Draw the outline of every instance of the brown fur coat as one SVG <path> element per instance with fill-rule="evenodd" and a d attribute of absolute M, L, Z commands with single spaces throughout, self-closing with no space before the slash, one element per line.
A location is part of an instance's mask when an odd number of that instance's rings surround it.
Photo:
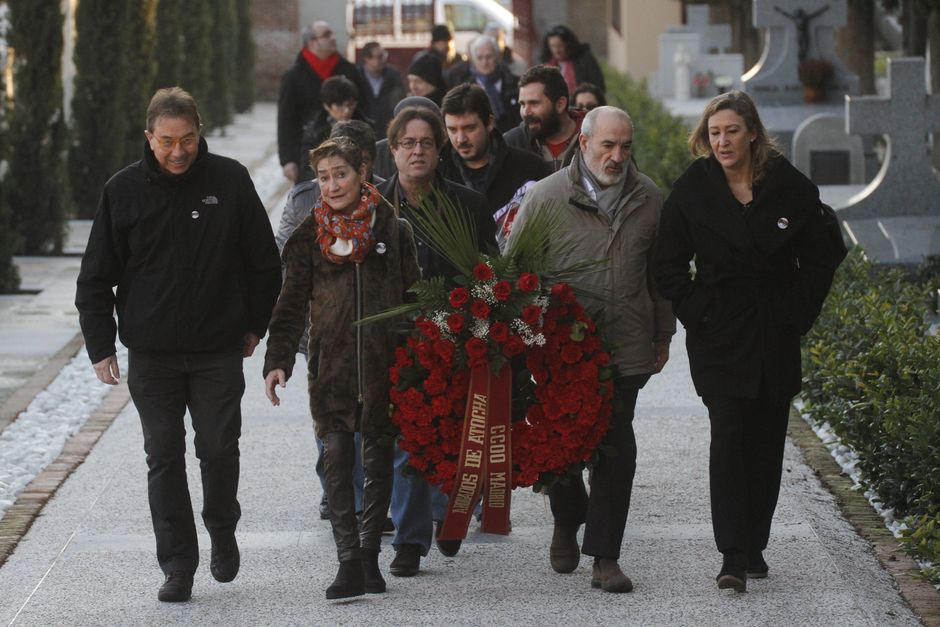
<path fill-rule="evenodd" d="M 383 204 L 377 208 L 373 230 L 377 244 L 361 264 L 358 291 L 355 263 L 335 264 L 324 257 L 316 240 L 316 223 L 310 216 L 296 229 L 284 246 L 282 260 L 286 270 L 283 286 L 271 320 L 263 375 L 279 367 L 291 376 L 299 338 L 303 333 L 305 303 L 310 300 L 310 337 L 307 354 L 318 361 L 308 368 L 310 406 L 318 437 L 330 432 L 359 430 L 368 435 L 387 431 L 390 424 L 388 409 L 388 372 L 393 360 L 397 339 L 392 329 L 395 319 L 361 326 L 361 352 L 357 356 L 356 319 L 357 290 L 362 303 L 362 316 L 366 317 L 403 303 L 405 292 L 420 276 L 413 231 L 409 223 L 396 217 L 391 208 Z M 358 372 L 361 368 L 363 403 L 361 418 L 357 422 Z"/>

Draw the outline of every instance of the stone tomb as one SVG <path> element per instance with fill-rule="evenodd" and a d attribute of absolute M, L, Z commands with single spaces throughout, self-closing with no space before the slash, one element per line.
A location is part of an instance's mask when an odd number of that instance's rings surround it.
<path fill-rule="evenodd" d="M 889 59 L 888 71 L 889 97 L 868 96 L 847 98 L 845 106 L 846 130 L 849 134 L 866 135 L 887 135 L 887 148 L 882 168 L 869 185 L 850 199 L 845 207 L 837 207 L 837 213 L 849 238 L 862 247 L 870 258 L 881 263 L 919 263 L 925 256 L 940 254 L 940 183 L 929 162 L 928 133 L 940 131 L 940 94 L 926 93 L 925 62 L 923 58 Z"/>
<path fill-rule="evenodd" d="M 688 25 L 671 27 L 659 37 L 659 68 L 650 78 L 651 94 L 662 100 L 682 98 L 682 93 L 677 94 L 675 61 L 677 53 L 683 50 L 691 57 L 688 72 L 691 81 L 697 76 L 709 76 L 709 83 L 702 93 L 697 93 L 695 88 L 690 89 L 692 98 L 710 98 L 719 92 L 714 83 L 715 77 L 726 77 L 731 80 L 726 89 L 743 89 L 741 78 L 743 71 L 743 55 L 736 53 L 723 53 L 711 54 L 713 50 L 723 50 L 731 46 L 730 25 L 709 25 L 709 7 L 705 5 L 688 5 L 687 10 Z"/>
<path fill-rule="evenodd" d="M 858 94 L 858 77 L 847 70 L 836 55 L 834 47 L 834 29 L 845 25 L 847 18 L 846 0 L 753 0 L 753 23 L 755 27 L 766 29 L 766 43 L 760 61 L 743 76 L 745 88 L 759 105 L 777 105 L 798 104 L 803 102 L 803 87 L 798 78 L 799 63 L 805 59 L 825 59 L 833 65 L 834 75 L 827 91 L 826 101 L 840 103 L 843 94 Z"/>
<path fill-rule="evenodd" d="M 812 116 L 803 121 L 795 131 L 791 153 L 793 164 L 818 185 L 862 185 L 865 181 L 865 168 L 863 142 L 859 136 L 846 134 L 844 117 L 840 115 L 821 113 Z"/>

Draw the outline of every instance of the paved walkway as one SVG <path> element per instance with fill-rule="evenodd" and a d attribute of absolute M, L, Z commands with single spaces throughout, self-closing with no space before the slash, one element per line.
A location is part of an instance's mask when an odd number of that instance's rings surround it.
<path fill-rule="evenodd" d="M 418 577 L 403 580 L 388 576 L 389 592 L 344 602 L 326 602 L 322 594 L 335 572 L 335 552 L 328 524 L 315 514 L 320 490 L 314 474 L 315 450 L 301 365 L 283 395 L 282 407 L 272 408 L 264 397 L 260 375 L 264 345 L 245 365 L 248 388 L 245 396 L 240 497 L 244 514 L 238 533 L 243 555 L 242 571 L 233 583 L 217 584 L 208 573 L 208 535 L 202 533 L 203 557 L 190 604 L 159 604 L 155 595 L 162 578 L 156 563 L 146 495 L 146 467 L 138 418 L 132 404 L 122 412 L 85 461 L 58 491 L 0 572 L 0 623 L 30 625 L 271 624 L 518 625 L 625 624 L 648 625 L 918 625 L 868 546 L 852 530 L 795 448 L 788 444 L 781 497 L 766 558 L 772 571 L 768 580 L 751 581 L 747 595 L 717 591 L 713 578 L 721 562 L 712 541 L 707 486 L 708 417 L 692 389 L 681 335 L 676 338 L 671 363 L 640 394 L 636 424 L 639 454 L 632 509 L 623 546 L 622 564 L 637 586 L 631 595 L 614 595 L 591 589 L 588 559 L 571 575 L 553 574 L 546 558 L 552 523 L 546 498 L 521 489 L 513 493 L 513 533 L 506 538 L 481 534 L 474 528 L 457 557 L 445 558 L 433 548 Z M 213 148 L 230 140 L 260 159 L 254 165 L 255 177 L 278 175 L 277 167 L 264 157 L 273 136 L 273 107 L 265 106 L 243 120 L 244 133 L 209 141 Z M 62 309 L 37 334 L 65 326 L 74 286 L 59 267 L 40 296 Z M 198 468 L 190 443 L 189 474 L 195 507 L 201 507 Z M 393 553 L 389 547 L 379 558 L 385 573 Z M 0 332 L 8 328 L 8 310 L 0 309 Z M 279 203 L 276 180 L 271 186 L 271 207 Z M 50 339 L 47 355 L 59 350 Z M 253 132 L 268 124 L 271 134 Z M 241 145 L 254 135 L 253 148 Z"/>

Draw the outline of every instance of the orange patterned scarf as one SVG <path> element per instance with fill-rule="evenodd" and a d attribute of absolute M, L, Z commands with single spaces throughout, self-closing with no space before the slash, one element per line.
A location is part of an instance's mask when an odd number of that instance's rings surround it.
<path fill-rule="evenodd" d="M 313 214 L 318 226 L 317 238 L 322 254 L 333 263 L 361 263 L 372 249 L 375 243 L 372 227 L 373 218 L 380 199 L 377 189 L 369 183 L 362 183 L 360 203 L 349 215 L 333 210 L 322 197 L 313 208 Z M 351 250 L 347 255 L 336 250 L 343 247 Z M 334 246 L 339 242 L 341 246 Z"/>

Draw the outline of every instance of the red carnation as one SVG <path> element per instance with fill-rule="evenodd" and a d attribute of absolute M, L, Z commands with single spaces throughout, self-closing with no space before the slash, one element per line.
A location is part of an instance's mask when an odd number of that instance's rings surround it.
<path fill-rule="evenodd" d="M 471 312 L 476 318 L 485 319 L 490 315 L 490 307 L 486 302 L 480 299 L 475 299 L 469 308 Z"/>
<path fill-rule="evenodd" d="M 493 288 L 494 295 L 498 301 L 504 301 L 508 300 L 512 291 L 512 287 L 510 283 L 504 280 L 496 283 Z"/>
<path fill-rule="evenodd" d="M 473 276 L 479 281 L 489 281 L 493 276 L 493 270 L 486 262 L 482 262 L 473 267 Z"/>
<path fill-rule="evenodd" d="M 463 316 L 459 313 L 453 313 L 448 316 L 446 321 L 447 325 L 451 332 L 455 334 L 459 333 L 463 328 L 465 320 Z"/>
<path fill-rule="evenodd" d="M 437 340 L 440 336 L 440 331 L 435 323 L 425 318 L 422 318 L 416 321 L 416 325 L 421 335 L 431 340 Z"/>
<path fill-rule="evenodd" d="M 580 347 L 575 343 L 570 343 L 563 346 L 561 357 L 566 363 L 575 364 L 582 358 L 583 353 Z"/>
<path fill-rule="evenodd" d="M 485 365 L 487 362 L 486 357 L 488 353 L 488 346 L 484 340 L 473 337 L 465 343 L 465 347 L 468 357 L 468 365 L 472 367 L 478 365 Z"/>
<path fill-rule="evenodd" d="M 531 326 L 537 324 L 542 314 L 542 310 L 540 306 L 532 304 L 534 305 L 528 305 L 524 307 L 521 313 L 521 317 L 522 321 Z"/>
<path fill-rule="evenodd" d="M 500 321 L 492 324 L 489 333 L 490 337 L 495 341 L 501 343 L 505 342 L 509 336 L 509 326 L 504 322 Z"/>
<path fill-rule="evenodd" d="M 517 285 L 520 290 L 526 292 L 531 292 L 538 288 L 539 284 L 539 279 L 537 274 L 526 272 L 521 275 L 517 281 Z"/>
<path fill-rule="evenodd" d="M 469 301 L 469 292 L 466 288 L 458 287 L 452 290 L 449 297 L 450 304 L 455 308 L 461 308 Z"/>
<path fill-rule="evenodd" d="M 566 283 L 557 283 L 552 286 L 551 293 L 553 297 L 557 298 L 566 303 L 573 303 L 575 300 L 575 296 L 571 287 Z"/>
<path fill-rule="evenodd" d="M 505 356 L 510 358 L 520 354 L 525 350 L 525 343 L 518 335 L 511 335 L 506 341 L 503 347 L 503 353 Z"/>

